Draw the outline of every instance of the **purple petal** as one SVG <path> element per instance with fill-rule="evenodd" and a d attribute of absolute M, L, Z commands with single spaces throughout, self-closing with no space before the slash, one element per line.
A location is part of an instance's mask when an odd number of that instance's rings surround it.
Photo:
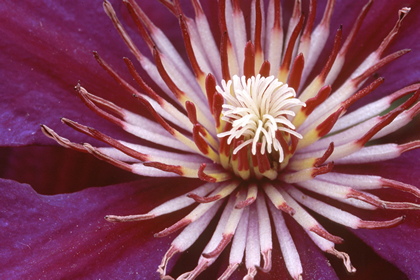
<path fill-rule="evenodd" d="M 120 58 L 129 54 L 128 50 L 119 38 L 111 23 L 102 10 L 101 4 L 96 2 L 74 1 L 70 4 L 59 4 L 46 1 L 26 1 L 26 4 L 17 6 L 8 1 L 2 7 L 4 16 L 0 25 L 0 33 L 2 37 L 0 60 L 4 66 L 0 71 L 6 82 L 3 91 L 9 94 L 3 94 L 0 101 L 3 122 L 0 128 L 2 134 L 1 145 L 20 145 L 32 143 L 50 143 L 39 130 L 39 124 L 46 123 L 61 134 L 68 135 L 76 141 L 86 141 L 87 137 L 67 129 L 59 123 L 59 118 L 64 116 L 87 124 L 94 122 L 96 127 L 106 131 L 115 131 L 104 122 L 93 116 L 72 93 L 72 88 L 79 80 L 89 89 L 113 100 L 117 98 L 115 93 L 121 90 L 96 64 L 91 56 L 91 50 L 98 50 L 121 73 L 126 73 Z M 419 17 L 415 16 L 419 5 L 415 0 L 404 3 L 392 1 L 384 1 L 374 4 L 359 37 L 358 45 L 352 48 L 348 61 L 356 61 L 362 59 L 375 48 L 394 22 L 389 18 L 396 18 L 398 8 L 410 5 L 413 9 L 405 21 L 397 41 L 392 45 L 392 50 L 408 47 L 413 48 L 413 52 L 382 71 L 389 81 L 386 87 L 393 89 L 418 80 L 419 55 L 414 55 L 420 47 L 415 41 L 420 31 L 412 26 L 419 26 Z M 175 17 L 171 16 L 158 2 L 142 3 L 145 10 L 163 29 L 176 46 L 182 49 L 182 42 Z M 332 26 L 342 24 L 348 30 L 364 2 L 356 1 L 346 3 L 339 3 L 336 7 L 332 21 Z M 114 5 L 121 12 L 129 28 L 133 24 L 118 0 Z M 211 8 L 211 15 L 217 10 L 211 1 L 204 1 L 203 6 Z M 403 67 L 412 71 L 403 71 L 404 75 L 396 75 Z M 140 42 L 139 46 L 145 48 L 144 44 Z M 127 103 L 133 103 L 127 98 Z"/>
<path fill-rule="evenodd" d="M 172 237 L 159 239 L 152 237 L 154 233 L 173 222 L 173 216 L 139 223 L 113 224 L 105 221 L 104 216 L 108 214 L 124 214 L 145 212 L 175 194 L 164 191 L 174 184 L 178 186 L 174 192 L 185 191 L 184 185 L 188 185 L 188 180 L 178 180 L 166 181 L 149 179 L 131 183 L 99 188 L 92 188 L 76 193 L 51 196 L 38 195 L 27 185 L 1 179 L 2 209 L 0 236 L 3 244 L 0 253 L 0 265 L 4 268 L 0 274 L 1 279 L 106 279 L 150 279 L 157 278 L 155 271 Z"/>
<path fill-rule="evenodd" d="M 358 174 L 366 174 L 382 176 L 382 177 L 399 181 L 417 186 L 419 181 L 418 180 L 418 174 L 420 174 L 420 168 L 419 161 L 420 149 L 416 149 L 408 152 L 395 159 L 377 163 L 359 165 L 337 166 L 337 170 L 344 172 Z"/>
<path fill-rule="evenodd" d="M 83 279 L 157 279 L 156 269 L 169 245 L 170 241 L 174 236 L 166 238 L 154 238 L 152 234 L 175 222 L 181 215 L 172 215 L 154 220 L 135 223 L 121 223 L 113 224 L 105 221 L 103 217 L 108 214 L 118 214 L 143 213 L 173 196 L 190 189 L 195 184 L 188 184 L 188 179 L 166 180 L 148 179 L 131 183 L 99 188 L 91 188 L 77 193 L 47 196 L 37 194 L 27 185 L 8 180 L 0 179 L 1 202 L 3 207 L 1 213 L 7 213 L 7 219 L 3 215 L 0 219 L 1 231 L 0 237 L 6 246 L 0 252 L 0 265 L 8 269 L 0 273 L 2 279 L 23 279 L 27 278 L 42 279 L 78 278 Z M 208 236 L 205 236 L 186 253 L 181 256 L 175 266 L 183 272 L 189 267 L 194 267 Z M 321 259 L 318 269 L 310 274 L 320 276 L 325 275 L 324 267 L 332 271 L 321 254 L 309 240 L 306 240 L 304 257 L 310 259 L 314 256 Z M 263 279 L 276 279 L 280 275 L 287 275 L 282 259 L 275 253 L 273 271 L 268 274 L 262 274 Z M 217 276 L 227 266 L 227 254 L 211 267 L 201 279 L 208 279 L 209 275 Z M 233 279 L 242 279 L 244 271 L 240 270 Z M 167 192 L 168 188 L 177 185 L 177 190 Z"/>
<path fill-rule="evenodd" d="M 358 230 L 353 232 L 367 244 L 371 246 L 376 253 L 396 266 L 404 272 L 409 279 L 417 279 L 420 275 L 420 260 L 418 256 L 420 252 L 420 214 L 409 213 L 403 224 L 398 226 L 399 227 L 383 230 Z"/>
<path fill-rule="evenodd" d="M 372 248 L 376 254 L 385 260 L 399 268 L 409 279 L 417 279 L 420 274 L 420 266 L 418 256 L 420 249 L 420 215 L 414 211 L 398 212 L 393 213 L 388 211 L 387 214 L 375 211 L 368 218 L 365 211 L 361 216 L 370 219 L 388 219 L 406 214 L 406 220 L 401 224 L 394 228 L 389 229 L 371 230 L 359 229 L 351 232 Z M 374 174 L 389 178 L 417 186 L 420 172 L 419 160 L 420 150 L 419 149 L 405 153 L 396 159 L 375 164 L 371 164 L 359 166 L 347 166 L 341 170 L 348 171 L 359 174 Z M 383 199 L 391 201 L 411 201 L 419 204 L 420 200 L 411 196 L 400 192 L 389 190 L 383 190 L 380 195 Z M 371 277 L 382 279 L 386 278 L 377 278 L 381 273 L 381 268 L 376 271 L 373 271 Z M 385 273 L 383 277 L 391 277 L 385 279 L 399 279 Z M 418 134 L 407 138 L 415 137 L 418 138 Z M 372 262 L 369 258 L 365 261 Z"/>
<path fill-rule="evenodd" d="M 339 279 L 336 274 L 333 267 L 329 263 L 325 255 L 313 242 L 302 229 L 302 228 L 289 218 L 288 226 L 293 236 L 300 257 L 302 262 L 303 270 L 303 279 L 314 279 L 327 280 Z"/>
<path fill-rule="evenodd" d="M 0 100 L 1 134 L 0 145 L 15 145 L 52 143 L 39 132 L 39 123 L 45 123 L 77 142 L 88 139 L 59 124 L 58 118 L 63 116 L 87 123 L 97 122 L 95 127 L 105 131 L 119 133 L 86 109 L 77 98 L 70 94 L 75 83 L 80 79 L 85 86 L 112 100 L 119 98 L 120 89 L 95 63 L 90 54 L 91 50 L 98 50 L 122 73 L 126 73 L 119 58 L 129 54 L 101 9 L 100 3 L 77 1 L 61 6 L 56 3 L 27 1 L 26 5 L 18 6 L 8 3 L 2 5 L 4 17 L 0 21 L 0 34 L 3 38 L 0 52 L 1 74 L 7 82 Z M 109 224 L 102 219 L 104 215 L 120 211 L 125 213 L 144 212 L 150 208 L 150 197 L 159 198 L 156 194 L 164 188 L 152 189 L 158 185 L 157 181 L 145 180 L 141 183 L 149 187 L 141 188 L 133 183 L 103 188 L 90 189 L 74 194 L 49 197 L 37 195 L 28 186 L 2 180 L 3 196 L 2 202 L 7 209 L 7 229 L 2 231 L 3 239 L 10 247 L 0 253 L 0 259 L 3 265 L 12 268 L 0 276 L 18 279 L 27 277 L 36 278 L 115 278 L 140 279 L 156 277 L 154 270 L 169 243 L 168 239 L 154 239 L 151 234 L 162 228 L 153 221 L 133 224 Z M 356 46 L 349 55 L 350 60 L 362 59 L 380 40 L 393 25 L 397 10 L 410 2 L 413 10 L 404 22 L 400 35 L 389 51 L 410 47 L 414 51 L 378 73 L 388 79 L 380 94 L 418 80 L 420 46 L 416 41 L 420 35 L 419 31 L 420 19 L 417 15 L 420 3 L 412 1 L 400 2 L 376 1 L 366 22 L 370 22 L 359 37 L 370 38 Z M 395 264 L 411 278 L 417 277 L 419 264 L 416 259 L 419 249 L 411 244 L 418 244 L 419 228 L 419 218 L 415 217 L 396 229 L 369 231 L 356 231 L 357 235 L 374 247 L 381 256 Z M 305 236 L 299 246 L 308 279 L 332 279 L 336 277 L 331 267 L 326 263 L 323 255 Z M 398 160 L 370 167 L 370 171 L 385 174 L 394 173 L 392 178 L 413 184 L 417 184 L 418 151 L 408 153 Z M 359 1 L 337 4 L 333 22 L 345 24 L 353 20 L 363 3 Z M 171 38 L 180 38 L 178 33 L 171 28 L 178 25 L 166 23 L 167 18 L 154 14 Z M 285 272 L 282 260 L 276 255 L 273 271 L 267 279 L 274 279 Z M 146 4 L 145 9 L 148 13 L 162 10 L 154 9 L 155 4 Z M 415 173 L 408 173 L 405 168 L 410 163 Z M 21 165 L 10 178 L 23 178 L 18 176 Z M 403 240 L 398 239 L 398 234 L 411 237 Z M 183 260 L 195 262 L 187 255 Z M 167 225 L 168 221 L 161 219 L 162 224 Z M 25 271 L 31 271 L 31 275 L 24 275 Z M 219 262 L 222 268 L 227 262 Z M 167 21 L 177 23 L 175 18 Z M 182 42 L 178 40 L 176 45 L 181 46 Z M 172 181 L 161 183 L 169 185 Z"/>
<path fill-rule="evenodd" d="M 406 17 L 403 22 L 399 33 L 389 48 L 385 51 L 384 56 L 396 51 L 403 49 L 411 49 L 411 52 L 407 54 L 379 70 L 377 74 L 385 78 L 385 83 L 371 95 L 375 98 L 388 94 L 402 87 L 415 82 L 419 82 L 420 69 L 419 65 L 420 61 L 420 45 L 416 39 L 420 36 L 420 30 L 416 27 L 420 25 L 420 2 L 413 0 L 407 0 L 403 1 L 374 1 L 353 44 L 350 49 L 346 59 L 346 65 L 339 77 L 339 84 L 352 73 L 355 69 L 371 52 L 375 51 L 394 25 L 398 17 L 398 10 L 404 7 L 411 7 L 411 11 Z M 352 27 L 355 20 L 363 7 L 368 1 L 337 1 L 334 10 L 331 21 L 331 32 L 329 41 L 326 46 L 331 46 L 335 32 L 342 24 L 343 30 L 343 38 L 346 38 Z M 323 7 L 326 1 L 319 1 L 319 6 L 317 9 L 317 19 L 322 15 Z M 320 61 L 324 61 L 328 58 L 329 52 L 324 52 L 321 57 Z M 363 103 L 370 99 L 370 96 L 364 99 Z M 320 67 L 324 64 L 320 63 Z"/>
<path fill-rule="evenodd" d="M 61 134 L 66 135 L 76 141 L 84 141 L 88 138 L 67 128 L 60 123 L 59 118 L 66 117 L 88 124 L 94 122 L 97 129 L 116 132 L 117 130 L 88 110 L 73 92 L 73 88 L 79 81 L 88 89 L 113 101 L 120 99 L 121 89 L 95 61 L 91 51 L 96 50 L 118 71 L 123 74 L 129 72 L 125 69 L 122 57 L 131 55 L 120 38 L 102 8 L 100 1 L 73 1 L 66 4 L 45 0 L 43 1 L 25 1 L 25 5 L 18 5 L 11 1 L 7 1 L 0 6 L 0 12 L 4 15 L 0 20 L 1 51 L 0 56 L 1 67 L 0 72 L 4 82 L 0 99 L 1 135 L 0 145 L 13 146 L 20 145 L 53 143 L 40 132 L 39 124 L 46 124 Z M 119 9 L 123 6 L 119 0 L 114 8 Z M 149 4 L 151 10 L 160 3 Z M 133 103 L 131 98 L 127 98 L 126 103 Z M 176 23 L 176 18 L 170 17 L 172 21 Z"/>
<path fill-rule="evenodd" d="M 28 146 L 24 147 L 18 147 L 0 148 L 0 177 L 15 180 L 22 183 L 29 183 L 39 194 L 53 194 L 66 193 L 78 191 L 91 186 L 102 186 L 115 184 L 139 179 L 139 176 L 133 174 L 122 170 L 109 164 L 99 160 L 89 154 L 74 151 L 60 147 L 46 146 Z"/>

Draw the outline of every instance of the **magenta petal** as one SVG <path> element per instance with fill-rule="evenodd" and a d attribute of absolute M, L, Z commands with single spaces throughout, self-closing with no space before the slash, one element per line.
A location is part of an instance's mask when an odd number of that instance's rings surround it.
<path fill-rule="evenodd" d="M 99 160 L 87 153 L 82 153 L 60 147 L 52 146 L 27 146 L 23 147 L 16 147 L 0 148 L 0 178 L 11 179 L 23 183 L 30 184 L 34 190 L 41 194 L 54 194 L 75 192 L 91 186 L 103 186 L 115 184 L 139 179 L 139 176 L 120 169 L 114 166 Z M 96 170 L 101 170 L 100 174 Z"/>
<path fill-rule="evenodd" d="M 166 191 L 175 184 L 173 180 L 149 180 L 107 187 L 87 189 L 78 193 L 49 196 L 38 195 L 28 186 L 5 180 L 1 181 L 2 211 L 8 218 L 2 220 L 1 240 L 8 246 L 0 249 L 0 265 L 7 270 L 0 273 L 0 278 L 10 279 L 35 278 L 57 279 L 92 278 L 117 279 L 144 279 L 157 278 L 155 270 L 171 238 L 157 239 L 152 237 L 153 233 L 171 224 L 164 218 L 153 221 L 129 224 L 109 224 L 102 219 L 107 214 L 128 214 L 145 212 L 155 205 L 174 195 L 183 181 L 178 181 L 176 190 Z M 73 1 L 63 5 L 44 0 L 40 1 L 27 1 L 21 6 L 7 2 L 0 9 L 4 16 L 0 21 L 0 35 L 2 39 L 0 57 L 0 74 L 6 82 L 0 101 L 1 135 L 0 145 L 14 146 L 19 145 L 53 143 L 40 133 L 39 124 L 46 123 L 61 135 L 78 142 L 89 139 L 59 124 L 59 117 L 64 116 L 94 126 L 99 130 L 120 133 L 88 111 L 70 91 L 79 79 L 90 90 L 113 101 L 119 98 L 120 89 L 95 63 L 90 54 L 91 50 L 98 50 L 120 73 L 125 73 L 120 58 L 129 54 L 102 10 L 100 2 Z M 416 40 L 420 35 L 419 27 L 418 2 L 413 0 L 400 2 L 392 1 L 376 1 L 360 35 L 369 41 L 357 40 L 360 44 L 354 47 L 347 60 L 358 62 L 377 46 L 394 22 L 398 9 L 409 4 L 414 9 L 404 23 L 399 38 L 391 47 L 391 51 L 409 47 L 413 49 L 413 53 L 382 69 L 379 74 L 387 77 L 387 83 L 377 94 L 381 94 L 418 80 L 419 46 Z M 418 247 L 410 244 L 418 244 L 419 228 L 419 219 L 415 216 L 398 228 L 384 231 L 359 231 L 355 232 L 386 259 L 397 266 L 411 278 L 415 279 L 419 272 Z M 325 260 L 324 254 L 295 226 L 291 225 L 303 263 L 305 279 L 338 279 L 334 271 Z M 405 168 L 411 161 L 415 167 L 419 160 L 415 151 L 397 160 L 371 166 L 370 171 L 376 170 L 378 174 L 399 173 L 392 178 L 413 184 L 417 183 L 417 175 L 406 173 Z M 149 2 L 144 6 L 146 12 L 162 26 L 178 48 L 182 43 L 179 32 L 174 32 L 172 26 L 177 30 L 176 18 L 161 16 L 162 7 L 155 9 L 157 1 Z M 352 21 L 364 2 L 347 1 L 338 6 L 332 22 L 342 25 L 349 30 L 348 22 Z M 281 257 L 277 254 L 274 260 L 274 268 L 268 279 L 278 279 L 279 275 L 286 275 Z M 182 266 L 197 259 L 186 256 L 178 266 Z M 118 6 L 114 5 L 123 18 L 127 16 Z M 404 77 L 395 72 L 407 73 L 406 68 L 412 69 Z M 169 219 L 180 218 L 176 214 Z M 15 175 L 16 180 L 24 176 Z"/>
<path fill-rule="evenodd" d="M 318 248 L 300 226 L 295 223 L 292 219 L 289 219 L 288 227 L 292 234 L 302 262 L 303 270 L 303 279 L 309 279 L 332 280 L 339 279 L 334 269 L 330 264 L 327 259 L 327 255 Z"/>
<path fill-rule="evenodd" d="M 101 130 L 116 132 L 116 129 L 90 112 L 75 95 L 73 88 L 79 81 L 91 91 L 115 101 L 122 89 L 97 64 L 92 55 L 92 51 L 97 51 L 113 65 L 121 73 L 127 72 L 121 57 L 131 55 L 103 10 L 101 1 L 71 1 L 64 4 L 53 1 L 27 1 L 20 4 L 10 1 L 4 1 L 0 7 L 1 16 L 0 23 L 0 35 L 2 39 L 0 43 L 0 74 L 2 81 L 0 100 L 0 130 L 1 136 L 0 145 L 7 146 L 53 143 L 40 132 L 39 124 L 45 124 L 75 141 L 87 141 L 88 137 L 67 128 L 60 123 L 60 118 L 65 117 L 92 125 Z M 117 10 L 123 5 L 120 1 L 114 4 Z M 128 97 L 126 103 L 134 103 Z M 161 4 L 155 2 L 154 6 Z"/>
<path fill-rule="evenodd" d="M 361 230 L 353 231 L 355 235 L 356 235 L 373 248 L 376 253 L 396 266 L 407 275 L 408 279 L 419 279 L 420 275 L 420 260 L 419 256 L 420 252 L 420 214 L 414 215 L 410 213 L 404 223 L 395 228 L 384 230 Z"/>
<path fill-rule="evenodd" d="M 394 217 L 406 214 L 406 220 L 395 228 L 379 230 L 367 230 L 361 229 L 351 231 L 358 237 L 372 248 L 377 254 L 397 267 L 407 275 L 408 279 L 418 279 L 420 275 L 420 261 L 418 257 L 420 250 L 420 216 L 417 212 L 409 211 L 411 212 L 394 213 Z M 420 167 L 418 163 L 419 149 L 409 152 L 396 159 L 380 163 L 375 165 L 373 164 L 365 166 L 357 173 L 367 173 L 376 174 L 418 186 L 418 174 L 420 174 Z M 391 201 L 412 201 L 419 204 L 420 199 L 415 199 L 411 196 L 402 194 L 398 192 L 390 192 L 389 194 L 385 192 L 388 197 L 382 196 Z M 410 166 L 409 171 L 406 166 Z"/>
<path fill-rule="evenodd" d="M 114 224 L 105 221 L 104 216 L 109 214 L 143 213 L 169 197 L 164 192 L 172 183 L 179 186 L 186 185 L 187 180 L 172 180 L 166 181 L 149 179 L 131 183 L 99 188 L 92 188 L 76 193 L 51 196 L 45 196 L 35 193 L 30 186 L 3 179 L 0 181 L 1 207 L 1 223 L 0 238 L 3 244 L 0 253 L 0 279 L 152 279 L 157 278 L 155 271 L 172 237 L 159 239 L 153 237 L 153 233 L 172 222 L 172 217 L 138 223 Z"/>
<path fill-rule="evenodd" d="M 339 166 L 336 168 L 342 172 L 358 174 L 375 175 L 381 176 L 385 178 L 396 180 L 409 184 L 417 186 L 418 184 L 418 174 L 420 174 L 420 165 L 417 163 L 419 162 L 420 150 L 418 149 L 403 154 L 398 158 L 382 162 L 369 164 Z M 410 195 L 408 199 L 413 199 Z"/>
<path fill-rule="evenodd" d="M 411 52 L 391 63 L 378 71 L 377 75 L 385 77 L 385 83 L 377 89 L 372 97 L 378 98 L 409 84 L 420 81 L 420 45 L 417 39 L 420 35 L 420 17 L 418 16 L 420 12 L 420 2 L 415 0 L 393 1 L 384 1 L 374 1 L 367 16 L 363 22 L 363 26 L 359 31 L 354 43 L 350 49 L 346 59 L 346 66 L 339 78 L 340 81 L 354 71 L 358 64 L 364 60 L 371 52 L 376 50 L 385 36 L 387 35 L 394 25 L 398 17 L 398 10 L 404 7 L 410 7 L 411 10 L 403 22 L 399 33 L 389 48 L 385 51 L 384 56 L 396 51 L 403 49 L 411 49 Z M 331 21 L 331 30 L 330 41 L 332 42 L 334 31 L 342 24 L 344 37 L 350 32 L 354 22 L 362 8 L 369 1 L 341 1 L 336 3 Z M 364 102 L 370 100 L 370 97 L 364 99 Z M 324 58 L 329 54 L 323 53 Z M 319 1 L 321 5 L 326 1 Z"/>

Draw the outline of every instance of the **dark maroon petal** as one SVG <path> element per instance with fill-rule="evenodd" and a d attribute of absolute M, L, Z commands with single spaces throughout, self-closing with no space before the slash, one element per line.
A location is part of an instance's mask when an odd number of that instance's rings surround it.
<path fill-rule="evenodd" d="M 16 147 L 0 148 L 0 178 L 10 179 L 29 184 L 40 194 L 53 194 L 66 193 L 78 191 L 91 186 L 102 186 L 125 182 L 139 179 L 139 176 L 125 171 L 99 160 L 89 154 L 70 150 L 55 146 L 27 146 L 23 147 Z"/>
<path fill-rule="evenodd" d="M 420 174 L 420 164 L 419 166 L 420 149 L 416 149 L 403 154 L 399 157 L 395 159 L 390 160 L 377 163 L 357 165 L 336 166 L 337 170 L 348 173 L 358 174 L 377 175 L 381 176 L 385 178 L 396 180 L 409 184 L 413 185 L 418 186 L 418 174 Z"/>
<path fill-rule="evenodd" d="M 411 49 L 411 52 L 407 54 L 379 70 L 377 74 L 385 78 L 385 83 L 371 95 L 375 98 L 389 93 L 409 84 L 420 81 L 419 77 L 420 71 L 420 45 L 416 39 L 420 36 L 420 30 L 416 27 L 420 25 L 420 2 L 414 0 L 396 1 L 388 0 L 386 1 L 374 1 L 368 14 L 363 23 L 362 27 L 359 32 L 347 55 L 345 67 L 339 76 L 337 86 L 345 80 L 355 69 L 371 52 L 375 51 L 382 41 L 392 28 L 398 18 L 398 10 L 404 7 L 411 7 L 411 11 L 406 17 L 403 22 L 399 33 L 394 41 L 384 54 L 386 55 L 401 49 Z M 331 28 L 330 39 L 325 46 L 331 46 L 336 29 L 342 25 L 344 39 L 350 31 L 355 20 L 363 7 L 368 1 L 337 1 L 334 10 L 331 21 Z M 326 1 L 318 1 L 317 15 L 318 21 L 322 15 L 323 9 Z M 320 62 L 325 61 L 329 54 L 328 50 L 320 56 Z M 368 96 L 362 103 L 365 103 L 372 98 Z M 319 67 L 323 67 L 323 63 L 319 63 Z"/>
<path fill-rule="evenodd" d="M 334 279 L 338 279 L 337 275 L 332 266 L 330 265 L 326 256 L 313 242 L 307 235 L 303 230 L 300 225 L 297 225 L 290 217 L 288 225 L 293 237 L 301 259 L 303 268 L 303 279 L 320 279 L 325 280 Z M 342 266 L 337 269 L 344 269 Z"/>
<path fill-rule="evenodd" d="M 420 5 L 419 1 L 407 0 L 405 1 L 375 1 L 362 27 L 354 45 L 350 50 L 348 61 L 350 66 L 345 71 L 351 71 L 352 62 L 359 62 L 378 47 L 383 38 L 389 33 L 398 18 L 398 10 L 404 7 L 411 7 L 411 10 L 402 23 L 400 31 L 391 45 L 385 52 L 383 56 L 402 49 L 411 49 L 411 52 L 391 63 L 378 71 L 377 75 L 385 77 L 385 83 L 372 95 L 378 97 L 389 93 L 409 84 L 420 81 L 419 75 L 420 73 L 420 45 L 416 39 L 420 36 L 420 30 L 416 27 L 420 25 Z M 362 3 L 365 1 L 348 1 L 352 3 Z M 341 14 L 338 16 L 345 16 Z"/>
<path fill-rule="evenodd" d="M 118 131 L 89 111 L 75 95 L 73 88 L 79 81 L 89 90 L 113 101 L 121 101 L 121 88 L 97 64 L 92 55 L 92 51 L 97 51 L 118 71 L 126 78 L 128 72 L 125 68 L 122 57 L 131 55 L 103 10 L 101 1 L 72 1 L 65 4 L 54 1 L 35 1 L 29 0 L 18 5 L 12 1 L 6 1 L 1 5 L 0 34 L 2 39 L 0 45 L 0 74 L 2 78 L 2 93 L 0 98 L 1 136 L 0 145 L 14 146 L 27 144 L 54 143 L 42 135 L 39 124 L 45 124 L 76 141 L 86 141 L 87 137 L 75 132 L 61 124 L 59 118 L 65 117 L 89 124 L 94 123 L 95 128 L 114 132 Z M 163 23 L 178 31 L 176 17 L 164 17 Z M 162 11 L 162 6 L 156 1 L 149 1 L 147 7 L 149 11 Z M 114 6 L 117 11 L 125 9 L 121 1 L 115 1 Z M 128 95 L 124 102 L 128 104 L 133 104 L 132 98 Z M 147 49 L 142 42 L 139 47 L 147 53 Z"/>
<path fill-rule="evenodd" d="M 108 214 L 119 214 L 142 213 L 180 192 L 192 187 L 188 180 L 164 180 L 150 179 L 138 181 L 134 183 L 97 188 L 92 188 L 76 193 L 51 196 L 45 196 L 35 193 L 29 185 L 21 184 L 8 180 L 0 179 L 1 207 L 1 224 L 0 237 L 2 241 L 2 247 L 0 251 L 1 279 L 154 279 L 158 277 L 155 271 L 172 238 L 154 238 L 152 234 L 174 222 L 173 216 L 137 223 L 115 224 L 104 221 L 104 216 Z M 175 190 L 168 192 L 173 186 L 177 186 Z"/>
<path fill-rule="evenodd" d="M 360 230 L 352 230 L 353 234 L 360 238 L 363 242 L 371 247 L 375 254 L 397 267 L 406 275 L 407 279 L 417 279 L 420 274 L 420 266 L 418 257 L 416 257 L 420 251 L 420 216 L 418 211 L 383 212 L 379 211 L 371 213 L 364 211 L 359 213 L 361 217 L 368 219 L 375 219 L 382 220 L 394 218 L 403 215 L 407 216 L 402 224 L 390 229 L 372 230 L 358 229 Z M 420 173 L 420 167 L 419 162 L 420 150 L 418 149 L 406 153 L 396 159 L 374 164 L 356 165 L 340 167 L 342 171 L 360 174 L 373 174 L 396 180 L 417 186 L 419 182 L 418 177 Z M 414 197 L 394 190 L 382 190 L 375 193 L 380 195 L 381 198 L 391 201 L 410 201 L 416 203 L 420 203 L 420 199 Z M 365 279 L 384 279 L 377 276 L 382 274 L 381 269 L 376 269 L 372 271 L 371 278 Z M 373 262 L 372 258 L 366 258 L 366 262 Z M 397 278 L 392 278 L 388 273 L 389 279 L 399 279 Z M 353 252 L 357 255 L 357 249 Z M 416 136 L 418 140 L 418 132 Z"/>
<path fill-rule="evenodd" d="M 404 223 L 395 228 L 383 230 L 358 230 L 353 232 L 367 244 L 371 246 L 376 253 L 400 269 L 407 275 L 408 279 L 417 279 L 420 275 L 420 261 L 419 257 L 420 247 L 420 214 L 408 213 L 407 217 Z"/>
<path fill-rule="evenodd" d="M 90 2 L 70 3 L 66 6 L 48 1 L 25 1 L 25 5 L 18 5 L 12 1 L 6 1 L 1 5 L 0 12 L 4 15 L 0 20 L 1 48 L 0 59 L 2 66 L 0 71 L 4 82 L 1 97 L 1 145 L 20 145 L 30 143 L 52 143 L 45 138 L 40 131 L 39 126 L 43 122 L 55 127 L 59 124 L 59 118 L 65 116 L 72 118 L 80 118 L 81 114 L 91 117 L 94 115 L 80 105 L 80 101 L 75 96 L 72 89 L 79 80 L 83 82 L 90 80 L 89 85 L 107 83 L 105 76 L 95 64 L 91 56 L 91 50 L 96 49 L 104 50 L 106 38 L 103 33 L 108 28 L 112 28 L 105 17 L 95 16 L 100 14 L 101 7 L 99 3 Z M 118 47 L 115 47 L 115 54 L 118 54 Z M 81 10 L 83 15 L 76 16 Z M 115 40 L 116 36 L 108 35 Z M 114 43 L 109 46 L 114 48 Z"/>

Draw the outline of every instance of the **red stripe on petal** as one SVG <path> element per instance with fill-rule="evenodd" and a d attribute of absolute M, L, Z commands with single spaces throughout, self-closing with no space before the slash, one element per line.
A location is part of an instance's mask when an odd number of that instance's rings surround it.
<path fill-rule="evenodd" d="M 365 220 L 360 221 L 358 227 L 360 228 L 375 229 L 386 228 L 390 228 L 395 226 L 401 223 L 405 218 L 405 216 L 400 216 L 402 217 L 398 217 L 392 220 L 384 221 L 363 221 Z"/>
<path fill-rule="evenodd" d="M 309 115 L 313 112 L 314 108 L 315 109 L 323 102 L 328 98 L 331 93 L 332 89 L 330 85 L 328 85 L 321 88 L 315 97 L 311 98 L 306 101 L 306 107 L 302 107 L 301 109 L 303 113 L 308 116 Z"/>
<path fill-rule="evenodd" d="M 170 165 L 158 162 L 145 162 L 144 165 L 150 167 L 151 167 L 162 170 L 162 171 L 175 173 L 182 176 L 184 173 L 181 166 Z"/>
<path fill-rule="evenodd" d="M 181 28 L 185 46 L 185 49 L 187 53 L 191 66 L 194 71 L 195 76 L 198 77 L 203 76 L 204 74 L 199 65 L 197 60 L 192 46 L 191 39 L 189 34 L 188 27 L 185 21 L 185 16 L 182 14 L 180 14 L 179 17 L 180 26 Z"/>
<path fill-rule="evenodd" d="M 331 53 L 326 63 L 319 76 L 322 82 L 323 81 L 324 82 L 327 77 L 329 72 L 331 69 L 338 54 L 340 48 L 342 36 L 342 26 L 340 26 L 340 27 L 337 31 L 334 41 Z"/>
<path fill-rule="evenodd" d="M 301 80 L 304 67 L 304 57 L 302 53 L 300 53 L 300 54 L 296 56 L 292 65 L 290 72 L 288 76 L 287 81 L 288 86 L 293 88 L 297 90 L 298 88 L 299 90 L 300 82 Z"/>
<path fill-rule="evenodd" d="M 341 116 L 345 109 L 344 107 L 340 107 L 337 111 L 332 114 L 324 121 L 316 127 L 316 131 L 318 132 L 318 138 L 320 138 L 324 136 L 330 131 L 337 121 L 340 116 Z"/>
<path fill-rule="evenodd" d="M 215 182 L 217 182 L 217 179 L 205 173 L 204 170 L 206 168 L 206 164 L 204 162 L 200 167 L 198 173 L 198 175 L 201 180 L 214 183 Z"/>
<path fill-rule="evenodd" d="M 244 77 L 245 75 L 246 79 L 250 78 L 253 76 L 255 76 L 255 48 L 252 42 L 248 41 L 245 47 L 245 55 L 243 68 L 244 72 Z"/>
<path fill-rule="evenodd" d="M 374 81 L 370 84 L 361 90 L 360 90 L 345 101 L 343 102 L 342 103 L 346 110 L 353 104 L 358 100 L 359 100 L 364 97 L 368 94 L 372 92 L 384 82 L 384 78 L 380 77 Z"/>
<path fill-rule="evenodd" d="M 186 195 L 196 201 L 196 202 L 201 203 L 207 203 L 219 200 L 219 199 L 223 197 L 221 195 L 217 195 L 208 197 L 199 196 L 199 195 L 192 193 L 190 193 Z"/>
<path fill-rule="evenodd" d="M 304 20 L 304 16 L 302 14 L 299 19 L 299 21 L 294 30 L 290 38 L 283 58 L 283 61 L 280 67 L 280 71 L 288 71 L 290 68 L 293 51 L 298 37 L 302 29 Z"/>
<path fill-rule="evenodd" d="M 311 227 L 309 230 L 330 241 L 336 244 L 339 244 L 343 242 L 344 240 L 340 237 L 333 235 L 328 232 L 320 226 L 318 225 Z"/>
<path fill-rule="evenodd" d="M 317 158 L 314 163 L 314 166 L 317 167 L 318 167 L 326 161 L 333 152 L 334 150 L 334 144 L 332 141 L 329 145 L 329 146 L 325 152 L 322 157 Z"/>
<path fill-rule="evenodd" d="M 209 73 L 206 77 L 205 83 L 206 91 L 207 98 L 210 110 L 214 117 L 214 109 L 213 107 L 214 97 L 217 91 L 216 90 L 216 79 L 213 74 Z"/>
<path fill-rule="evenodd" d="M 268 77 L 270 72 L 271 66 L 270 62 L 268 61 L 264 61 L 261 66 L 259 73 L 260 75 L 264 77 Z"/>
<path fill-rule="evenodd" d="M 154 237 L 163 237 L 171 234 L 177 231 L 186 226 L 192 222 L 192 220 L 184 218 L 174 224 L 168 228 L 159 232 L 155 234 L 154 233 Z"/>
<path fill-rule="evenodd" d="M 214 250 L 208 253 L 203 253 L 203 257 L 208 258 L 213 258 L 219 255 L 226 247 L 231 241 L 234 235 L 235 234 L 223 234 L 222 240 L 220 242 Z"/>

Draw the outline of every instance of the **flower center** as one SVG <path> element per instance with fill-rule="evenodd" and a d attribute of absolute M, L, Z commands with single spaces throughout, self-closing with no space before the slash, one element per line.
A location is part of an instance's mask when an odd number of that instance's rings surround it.
<path fill-rule="evenodd" d="M 266 177 L 270 179 L 275 179 L 279 170 L 284 169 L 286 159 L 292 152 L 291 148 L 294 137 L 301 139 L 302 135 L 295 131 L 295 127 L 292 122 L 295 115 L 293 108 L 306 105 L 297 98 L 295 90 L 277 79 L 273 76 L 263 77 L 261 75 L 253 76 L 247 79 L 245 76 L 239 77 L 235 75 L 227 82 L 222 79 L 222 87 L 217 85 L 216 89 L 224 98 L 225 102 L 222 106 L 223 131 L 217 135 L 221 140 L 220 152 L 224 168 L 231 170 L 243 179 Z"/>

